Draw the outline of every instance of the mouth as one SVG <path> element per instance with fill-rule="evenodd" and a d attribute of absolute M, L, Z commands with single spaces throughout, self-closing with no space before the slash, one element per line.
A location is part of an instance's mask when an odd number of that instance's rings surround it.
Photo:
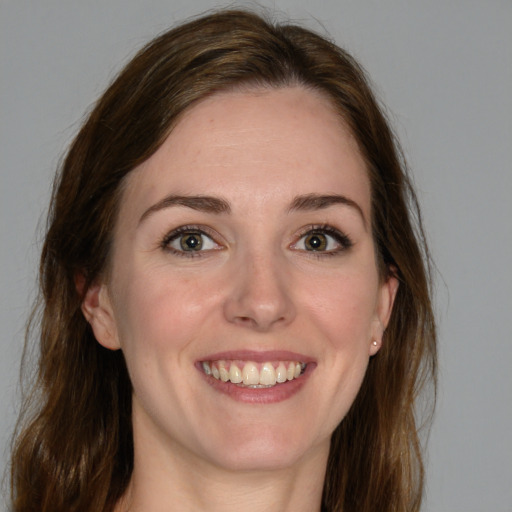
<path fill-rule="evenodd" d="M 309 356 L 289 351 L 267 351 L 263 352 L 243 350 L 244 351 L 231 351 L 208 355 L 195 363 L 197 368 L 211 388 L 237 401 L 253 404 L 267 404 L 280 402 L 289 399 L 300 392 L 309 380 L 317 365 L 316 361 Z"/>
<path fill-rule="evenodd" d="M 204 374 L 217 380 L 225 383 L 229 382 L 243 388 L 258 389 L 264 389 L 271 388 L 298 379 L 303 375 L 307 368 L 307 363 L 298 361 L 288 360 L 284 360 L 260 362 L 248 360 L 228 360 L 222 359 L 218 360 L 201 361 L 201 368 Z"/>

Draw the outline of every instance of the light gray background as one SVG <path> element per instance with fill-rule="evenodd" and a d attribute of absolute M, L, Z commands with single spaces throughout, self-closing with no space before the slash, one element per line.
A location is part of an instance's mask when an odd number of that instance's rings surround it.
<path fill-rule="evenodd" d="M 323 32 L 322 24 L 340 44 L 354 53 L 368 70 L 391 113 L 416 179 L 432 249 L 439 271 L 436 306 L 440 328 L 440 389 L 438 407 L 429 447 L 426 512 L 512 512 L 512 298 L 512 148 L 512 0 L 359 1 L 355 0 L 268 0 L 261 3 Z M 9 441 L 18 405 L 17 377 L 24 327 L 34 289 L 43 213 L 48 202 L 50 181 L 57 164 L 85 112 L 127 58 L 146 41 L 170 25 L 221 3 L 215 1 L 155 0 L 0 0 L 0 116 L 1 292 L 0 315 L 3 334 L 0 364 L 0 470 L 7 466 Z"/>

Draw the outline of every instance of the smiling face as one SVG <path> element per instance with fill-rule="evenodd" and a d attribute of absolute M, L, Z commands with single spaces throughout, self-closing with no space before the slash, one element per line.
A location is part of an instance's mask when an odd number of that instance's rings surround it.
<path fill-rule="evenodd" d="M 383 283 L 378 273 L 371 224 L 370 188 L 365 165 L 352 136 L 326 99 L 301 87 L 216 94 L 188 110 L 159 150 L 128 177 L 122 196 L 112 252 L 108 283 L 98 283 L 88 291 L 83 308 L 99 342 L 110 349 L 122 349 L 133 385 L 133 414 L 136 461 L 151 453 L 153 464 L 174 458 L 202 461 L 219 467 L 245 470 L 288 467 L 314 457 L 325 463 L 331 433 L 350 408 L 362 382 L 370 356 L 377 352 L 392 305 L 397 282 L 392 278 Z"/>

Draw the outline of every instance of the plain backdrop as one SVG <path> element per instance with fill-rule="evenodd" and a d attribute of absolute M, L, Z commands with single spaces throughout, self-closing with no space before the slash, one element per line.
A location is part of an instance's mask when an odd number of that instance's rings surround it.
<path fill-rule="evenodd" d="M 440 339 L 440 383 L 438 405 L 428 451 L 426 512 L 512 512 L 512 200 L 512 0 L 372 0 L 266 0 L 261 4 L 313 29 L 330 35 L 359 59 L 373 79 L 377 93 L 389 109 L 394 126 L 401 139 L 417 185 L 431 247 L 438 269 L 436 302 Z M 37 261 L 52 176 L 60 158 L 87 110 L 126 60 L 145 42 L 174 23 L 214 7 L 252 3 L 225 4 L 206 0 L 0 0 L 0 185 L 1 279 L 0 314 L 2 330 L 0 366 L 0 471 L 8 467 L 8 448 L 19 402 L 18 375 L 24 326 L 35 291 Z"/>

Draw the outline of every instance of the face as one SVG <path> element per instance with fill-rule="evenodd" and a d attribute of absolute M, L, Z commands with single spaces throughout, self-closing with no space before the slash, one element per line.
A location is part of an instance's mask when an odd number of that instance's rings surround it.
<path fill-rule="evenodd" d="M 90 288 L 83 307 L 99 342 L 110 349 L 122 349 L 133 385 L 133 413 L 135 449 L 142 446 L 161 457 L 186 457 L 229 469 L 285 468 L 321 454 L 325 460 L 331 433 L 347 413 L 361 385 L 370 357 L 377 352 L 392 306 L 397 281 L 383 281 L 378 274 L 371 224 L 370 188 L 365 165 L 355 141 L 326 99 L 302 88 L 220 93 L 190 108 L 158 151 L 128 177 L 121 201 L 112 254 L 112 266 L 108 281 Z"/>

